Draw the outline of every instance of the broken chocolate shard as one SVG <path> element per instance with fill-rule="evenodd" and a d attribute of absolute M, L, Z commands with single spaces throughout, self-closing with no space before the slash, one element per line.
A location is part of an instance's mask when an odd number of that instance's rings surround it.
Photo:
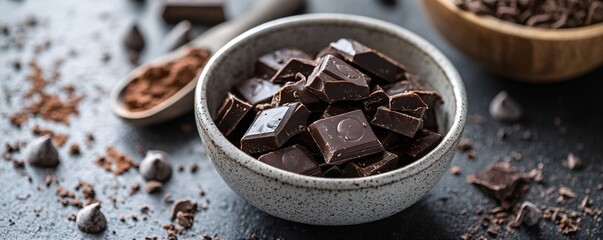
<path fill-rule="evenodd" d="M 366 156 L 384 151 L 383 147 L 376 137 L 368 123 L 364 114 L 360 109 L 354 111 L 318 120 L 308 127 L 310 133 L 322 152 L 326 163 L 331 164 L 338 164 Z"/>
<path fill-rule="evenodd" d="M 214 120 L 218 128 L 225 136 L 229 136 L 237 127 L 245 117 L 252 108 L 252 105 L 238 98 L 234 94 L 229 93 L 223 104 L 218 111 L 216 118 Z"/>
<path fill-rule="evenodd" d="M 391 82 L 399 81 L 405 79 L 406 67 L 389 57 L 354 40 L 342 38 L 335 42 L 330 44 L 330 47 L 338 51 L 338 52 L 345 60 L 350 62 L 362 69 L 384 80 Z"/>
<path fill-rule="evenodd" d="M 582 160 L 576 156 L 572 153 L 569 153 L 566 160 L 565 164 L 569 169 L 576 170 L 581 168 L 582 166 Z"/>
<path fill-rule="evenodd" d="M 143 36 L 137 24 L 133 24 L 127 32 L 123 39 L 124 44 L 129 50 L 140 53 L 144 48 L 145 46 L 145 41 Z"/>
<path fill-rule="evenodd" d="M 399 151 L 415 159 L 419 159 L 435 148 L 439 143 L 442 139 L 442 136 L 438 133 L 425 129 L 420 129 L 415 135 L 413 139 L 407 138 L 400 146 Z"/>
<path fill-rule="evenodd" d="M 29 144 L 27 153 L 26 154 L 26 158 L 27 162 L 33 166 L 45 168 L 51 168 L 55 167 L 60 163 L 59 156 L 58 152 L 49 135 L 45 135 L 36 139 L 31 143 Z"/>
<path fill-rule="evenodd" d="M 83 232 L 90 233 L 97 233 L 102 231 L 106 229 L 107 224 L 106 219 L 104 215 L 100 209 L 100 203 L 96 202 L 89 205 L 79 210 L 76 217 L 76 224 L 79 230 Z"/>
<path fill-rule="evenodd" d="M 346 166 L 343 170 L 343 177 L 364 177 L 378 174 L 392 170 L 397 168 L 397 164 L 398 156 L 395 154 L 390 152 L 384 151 L 384 152 L 375 154 L 359 159 L 354 160 L 346 165 Z"/>
<path fill-rule="evenodd" d="M 271 81 L 277 83 L 285 83 L 289 81 L 293 81 L 297 80 L 295 76 L 299 73 L 306 77 L 311 74 L 316 65 L 315 61 L 309 59 L 293 58 L 288 61 L 276 72 L 274 76 L 272 76 Z"/>
<path fill-rule="evenodd" d="M 235 88 L 238 92 L 246 101 L 252 105 L 263 103 L 268 103 L 272 98 L 275 93 L 281 88 L 280 85 L 276 84 L 264 79 L 256 78 L 251 78 L 236 85 Z"/>
<path fill-rule="evenodd" d="M 310 56 L 301 50 L 297 49 L 289 48 L 285 48 L 273 52 L 262 55 L 256 62 L 256 74 L 264 78 L 270 78 L 276 75 L 277 72 L 281 69 L 293 58 L 311 60 Z"/>
<path fill-rule="evenodd" d="M 176 219 L 178 212 L 191 213 L 195 213 L 197 210 L 197 203 L 189 199 L 181 199 L 174 203 L 171 210 L 170 215 L 170 219 L 172 220 Z"/>
<path fill-rule="evenodd" d="M 197 24 L 216 24 L 225 21 L 224 4 L 224 0 L 164 0 L 162 3 L 162 17 L 166 22 L 173 23 L 177 23 L 181 21 L 187 20 Z"/>
<path fill-rule="evenodd" d="M 292 137 L 306 129 L 306 123 L 310 113 L 303 104 L 297 102 L 283 105 L 284 106 L 264 110 L 257 115 L 250 127 L 241 139 L 241 149 L 245 152 L 250 154 L 266 152 L 277 148 L 281 146 Z"/>
<path fill-rule="evenodd" d="M 422 99 L 419 95 L 413 92 L 405 92 L 403 93 L 399 93 L 390 97 L 389 108 L 392 110 L 399 111 L 404 113 L 421 119 L 428 108 L 428 106 Z"/>
<path fill-rule="evenodd" d="M 140 173 L 145 180 L 153 180 L 161 182 L 165 182 L 171 178 L 172 172 L 172 168 L 166 152 L 155 150 L 149 150 L 143 160 L 140 164 L 139 169 Z"/>
<path fill-rule="evenodd" d="M 489 110 L 491 116 L 495 119 L 499 121 L 508 122 L 514 122 L 520 120 L 523 115 L 523 111 L 521 105 L 509 96 L 506 91 L 501 91 L 493 98 L 490 104 Z"/>
<path fill-rule="evenodd" d="M 417 132 L 423 127 L 423 120 L 419 118 L 408 115 L 404 113 L 397 112 L 382 106 L 377 109 L 377 111 L 371 121 L 371 124 L 400 134 L 408 137 L 413 138 Z"/>
<path fill-rule="evenodd" d="M 265 154 L 259 157 L 258 160 L 274 167 L 295 173 L 311 176 L 322 176 L 321 170 L 309 151 L 301 145 L 294 145 L 289 147 Z"/>
<path fill-rule="evenodd" d="M 370 91 L 367 81 L 367 76 L 343 61 L 331 55 L 326 55 L 308 78 L 306 88 L 322 99 L 330 104 L 338 101 L 349 100 L 362 100 L 368 98 Z"/>
<path fill-rule="evenodd" d="M 507 163 L 496 162 L 489 167 L 475 174 L 467 177 L 467 182 L 478 186 L 488 194 L 502 202 L 513 196 L 517 189 L 518 184 L 523 180 L 527 180 L 523 175 L 519 173 Z"/>
<path fill-rule="evenodd" d="M 317 96 L 310 92 L 305 88 L 306 80 L 302 79 L 294 83 L 290 82 L 286 83 L 280 90 L 275 93 L 272 99 L 272 105 L 277 106 L 281 106 L 287 103 L 300 102 L 306 106 L 311 112 L 322 112 L 326 108 L 327 104 L 319 99 Z"/>
<path fill-rule="evenodd" d="M 372 91 L 364 102 L 364 110 L 369 112 L 373 112 L 377 111 L 377 108 L 381 106 L 386 106 L 390 104 L 390 98 L 385 92 L 382 88 L 382 87 L 378 85 L 374 87 Z"/>

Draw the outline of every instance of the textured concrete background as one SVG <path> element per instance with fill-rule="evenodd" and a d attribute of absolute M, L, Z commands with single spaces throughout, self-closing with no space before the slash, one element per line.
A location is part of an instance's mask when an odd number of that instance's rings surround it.
<path fill-rule="evenodd" d="M 523 199 L 550 206 L 560 206 L 575 210 L 584 196 L 599 200 L 593 204 L 600 209 L 603 191 L 596 189 L 596 185 L 603 182 L 601 135 L 603 131 L 603 100 L 601 96 L 603 69 L 570 82 L 546 85 L 535 85 L 513 82 L 488 73 L 461 55 L 442 39 L 425 19 L 416 1 L 401 0 L 394 6 L 385 5 L 378 1 L 310 0 L 306 12 L 333 12 L 365 15 L 396 23 L 419 34 L 442 50 L 457 67 L 467 86 L 470 115 L 479 114 L 487 117 L 486 123 L 479 124 L 469 121 L 464 134 L 475 142 L 477 158 L 470 161 L 460 154 L 456 154 L 453 164 L 462 168 L 461 176 L 446 174 L 433 190 L 412 207 L 392 217 L 372 223 L 345 227 L 324 227 L 304 225 L 281 220 L 263 213 L 247 203 L 226 186 L 212 167 L 197 136 L 192 112 L 170 123 L 147 128 L 138 128 L 125 124 L 112 115 L 108 107 L 108 91 L 117 80 L 132 68 L 120 41 L 129 24 L 138 20 L 148 43 L 142 61 L 154 56 L 149 46 L 157 45 L 170 26 L 164 23 L 158 15 L 158 1 L 148 1 L 143 6 L 131 1 L 84 1 L 66 0 L 54 1 L 23 1 L 0 1 L 0 25 L 14 26 L 33 15 L 41 22 L 38 26 L 27 30 L 23 50 L 3 46 L 12 45 L 6 36 L 0 35 L 0 144 L 33 140 L 31 130 L 35 124 L 70 135 L 67 145 L 78 142 L 82 148 L 81 156 L 69 156 L 67 146 L 61 149 L 62 162 L 56 170 L 41 170 L 26 166 L 22 174 L 8 161 L 0 160 L 0 235 L 4 239 L 78 239 L 83 238 L 140 239 L 146 236 L 167 236 L 161 225 L 170 222 L 168 215 L 171 205 L 163 203 L 162 196 L 168 192 L 173 194 L 173 199 L 188 198 L 204 203 L 209 199 L 208 210 L 196 214 L 194 226 L 180 238 L 198 238 L 203 234 L 217 234 L 222 239 L 248 238 L 253 234 L 265 239 L 338 239 L 361 238 L 455 239 L 478 224 L 475 207 L 480 204 L 486 209 L 496 207 L 496 202 L 465 182 L 465 177 L 489 165 L 492 157 L 508 155 L 515 150 L 524 156 L 511 164 L 521 170 L 531 170 L 540 162 L 544 163 L 544 185 L 534 184 Z M 26 64 L 36 56 L 46 76 L 50 75 L 53 63 L 57 58 L 66 58 L 60 70 L 61 78 L 48 86 L 48 91 L 59 92 L 59 87 L 69 83 L 76 85 L 76 93 L 86 96 L 79 105 L 80 114 L 71 118 L 70 126 L 34 118 L 20 128 L 10 125 L 7 117 L 30 102 L 22 97 L 30 85 L 26 76 L 32 71 Z M 184 172 L 175 174 L 160 194 L 139 193 L 129 196 L 129 186 L 136 181 L 144 182 L 135 169 L 116 177 L 97 166 L 93 161 L 104 153 L 107 146 L 113 146 L 138 160 L 143 158 L 136 148 L 159 149 L 169 153 L 174 164 L 186 167 Z M 74 222 L 68 221 L 69 214 L 78 212 L 75 207 L 63 207 L 55 193 L 58 184 L 72 190 L 81 179 L 92 183 L 108 220 L 108 229 L 99 235 L 87 235 L 77 230 Z M 488 103 L 497 92 L 504 89 L 524 105 L 526 116 L 522 125 L 534 134 L 532 141 L 521 140 L 518 133 L 514 133 L 505 141 L 498 140 L 496 134 L 499 128 L 513 128 L 497 123 L 488 117 Z M 562 239 L 567 237 L 557 231 L 551 222 L 541 221 L 538 227 L 528 230 L 521 228 L 497 237 L 517 239 Z M 555 203 L 556 191 L 550 199 L 539 197 L 542 190 L 562 185 L 570 187 L 578 194 L 578 198 L 561 205 Z M 602 223 L 588 216 L 582 218 L 580 229 L 575 238 L 602 239 Z M 585 161 L 586 169 L 572 172 L 561 165 L 569 152 L 573 152 Z M 227 9 L 230 17 L 240 15 L 253 1 L 233 0 Z M 34 55 L 34 47 L 46 39 L 51 39 L 51 48 Z M 141 220 L 138 206 L 147 203 L 151 209 L 149 220 Z M 553 122 L 558 116 L 569 132 L 561 138 Z M 61 183 L 44 186 L 45 175 L 59 176 Z M 84 144 L 87 132 L 95 134 L 96 142 L 89 147 Z M 16 59 L 22 62 L 22 70 L 12 70 L 12 61 Z M 200 170 L 193 174 L 188 170 L 192 163 L 199 164 Z M 106 64 L 101 60 L 105 52 L 112 56 Z M 117 221 L 120 213 L 128 217 L 125 223 Z M 138 222 L 128 218 L 132 212 L 139 215 Z M 205 198 L 199 195 L 199 187 L 206 191 Z M 114 205 L 109 199 L 112 194 L 118 199 Z M 67 56 L 72 49 L 78 53 L 74 56 Z M 479 234 L 493 238 L 486 233 L 481 228 Z M 205 28 L 196 27 L 198 34 Z M 40 210 L 39 218 L 33 213 Z"/>

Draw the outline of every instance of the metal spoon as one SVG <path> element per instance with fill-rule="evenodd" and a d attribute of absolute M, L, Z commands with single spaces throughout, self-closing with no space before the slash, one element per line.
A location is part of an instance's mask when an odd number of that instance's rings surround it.
<path fill-rule="evenodd" d="M 300 9 L 304 4 L 304 0 L 262 0 L 243 16 L 232 21 L 228 21 L 220 24 L 208 30 L 201 35 L 187 44 L 173 51 L 155 59 L 134 69 L 115 85 L 111 92 L 110 99 L 110 105 L 111 109 L 117 116 L 130 123 L 140 126 L 144 126 L 167 121 L 177 117 L 193 109 L 194 91 L 197 81 L 197 76 L 175 94 L 159 104 L 149 109 L 142 111 L 130 111 L 124 103 L 123 98 L 125 87 L 134 79 L 142 73 L 142 71 L 150 66 L 163 64 L 183 57 L 189 48 L 197 48 L 206 49 L 213 53 L 232 39 L 243 32 L 255 26 L 270 20 L 286 16 Z"/>

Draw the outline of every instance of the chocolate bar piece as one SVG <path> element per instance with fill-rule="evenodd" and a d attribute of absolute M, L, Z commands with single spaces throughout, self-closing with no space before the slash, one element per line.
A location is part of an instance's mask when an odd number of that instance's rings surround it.
<path fill-rule="evenodd" d="M 418 118 L 422 118 L 425 112 L 428 108 L 428 106 L 422 99 L 419 95 L 413 92 L 403 92 L 390 97 L 389 108 L 392 110 L 399 111 Z"/>
<path fill-rule="evenodd" d="M 286 48 L 262 55 L 256 62 L 256 75 L 266 78 L 271 78 L 293 58 L 300 59 L 304 59 L 311 60 L 310 56 L 304 52 L 298 49 L 289 48 Z"/>
<path fill-rule="evenodd" d="M 229 136 L 245 116 L 252 108 L 252 106 L 228 92 L 228 95 L 222 106 L 221 106 L 215 119 L 216 125 L 225 136 Z"/>
<path fill-rule="evenodd" d="M 326 55 L 308 78 L 306 87 L 312 92 L 322 99 L 330 104 L 334 102 L 346 100 L 360 100 L 365 99 L 370 95 L 370 90 L 366 80 L 367 76 L 343 61 L 331 55 Z"/>
<path fill-rule="evenodd" d="M 407 142 L 408 137 L 403 136 L 399 134 L 385 129 L 379 128 L 375 128 L 374 131 L 377 137 L 381 143 L 384 148 L 389 151 L 395 150 L 400 147 L 403 143 Z"/>
<path fill-rule="evenodd" d="M 224 6 L 224 0 L 163 0 L 162 12 L 162 16 L 165 21 L 171 23 L 177 23 L 184 20 L 188 20 L 193 23 L 204 24 L 216 24 L 225 21 Z"/>
<path fill-rule="evenodd" d="M 371 121 L 371 124 L 376 126 L 381 127 L 400 134 L 411 138 L 415 136 L 416 132 L 423 127 L 423 120 L 420 118 L 414 117 L 403 113 L 397 112 L 382 106 L 378 108 L 376 113 Z"/>
<path fill-rule="evenodd" d="M 325 162 L 329 164 L 338 164 L 346 162 L 350 160 L 359 158 L 384 151 L 383 147 L 376 137 L 368 123 L 366 118 L 361 110 L 354 111 L 319 120 L 310 125 L 308 129 L 314 140 L 319 147 L 325 159 Z"/>
<path fill-rule="evenodd" d="M 442 136 L 438 133 L 425 129 L 421 129 L 416 133 L 414 138 L 408 140 L 403 144 L 401 146 L 398 150 L 403 153 L 416 159 L 420 158 L 436 147 L 438 143 L 442 140 Z"/>
<path fill-rule="evenodd" d="M 320 118 L 326 118 L 330 117 L 349 112 L 356 110 L 358 110 L 358 108 L 356 108 L 349 104 L 342 103 L 340 104 L 336 103 L 328 106 L 324 111 Z"/>
<path fill-rule="evenodd" d="M 294 145 L 289 147 L 265 154 L 259 157 L 258 160 L 274 167 L 278 168 L 295 173 L 311 176 L 323 176 L 320 168 L 310 153 L 303 146 L 299 145 Z"/>
<path fill-rule="evenodd" d="M 343 177 L 364 177 L 374 175 L 392 170 L 397 167 L 398 156 L 393 153 L 385 151 L 377 154 L 371 155 L 361 159 L 355 160 L 347 164 L 343 171 Z"/>
<path fill-rule="evenodd" d="M 372 112 L 376 111 L 378 107 L 382 106 L 386 106 L 391 103 L 390 102 L 390 98 L 385 92 L 379 85 L 378 85 L 373 88 L 373 90 L 369 96 L 364 102 L 364 110 L 367 111 Z"/>
<path fill-rule="evenodd" d="M 305 77 L 309 76 L 312 72 L 316 65 L 316 63 L 312 60 L 306 59 L 292 58 L 281 68 L 276 73 L 271 79 L 272 82 L 279 83 L 285 83 L 289 81 L 296 81 L 296 74 L 301 73 Z"/>
<path fill-rule="evenodd" d="M 278 91 L 274 95 L 272 99 L 272 105 L 277 106 L 292 102 L 300 102 L 304 104 L 310 111 L 315 112 L 319 112 L 323 111 L 326 107 L 326 103 L 320 100 L 317 96 L 310 92 L 305 88 L 306 83 L 305 79 L 303 79 L 294 83 L 290 82 L 287 83 Z"/>
<path fill-rule="evenodd" d="M 281 107 L 267 109 L 258 113 L 250 127 L 241 139 L 241 149 L 245 152 L 251 154 L 264 152 L 276 149 L 284 144 L 288 140 L 295 135 L 305 130 L 307 119 L 310 113 L 303 104 L 297 102 L 284 105 Z"/>
<path fill-rule="evenodd" d="M 248 102 L 253 105 L 261 103 L 268 103 L 272 98 L 275 93 L 281 88 L 280 85 L 276 84 L 264 79 L 256 78 L 252 78 L 243 82 L 242 82 L 235 86 L 235 88 L 242 97 Z"/>
<path fill-rule="evenodd" d="M 350 62 L 368 72 L 380 78 L 390 82 L 399 81 L 405 79 L 406 67 L 389 57 L 354 40 L 341 38 L 336 42 L 330 44 L 330 47 L 338 51 L 338 52 L 345 60 Z"/>

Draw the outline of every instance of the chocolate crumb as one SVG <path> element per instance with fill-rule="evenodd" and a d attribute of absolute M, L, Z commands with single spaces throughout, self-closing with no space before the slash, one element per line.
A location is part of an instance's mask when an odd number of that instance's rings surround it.
<path fill-rule="evenodd" d="M 141 186 L 140 182 L 136 182 L 131 185 L 129 195 L 132 195 L 136 193 L 140 190 L 140 186 Z"/>
<path fill-rule="evenodd" d="M 130 218 L 134 221 L 138 221 L 138 215 L 135 213 L 131 213 Z"/>
<path fill-rule="evenodd" d="M 171 193 L 168 193 L 164 194 L 164 195 L 162 199 L 164 203 L 171 203 L 173 202 L 172 195 Z"/>
<path fill-rule="evenodd" d="M 55 131 L 48 129 L 44 129 L 39 126 L 40 125 L 35 125 L 33 129 L 32 128 L 32 133 L 37 136 L 43 136 L 48 135 L 54 142 L 58 147 L 62 147 L 67 141 L 68 140 L 68 136 L 64 134 L 60 134 L 55 132 Z"/>
<path fill-rule="evenodd" d="M 46 175 L 44 181 L 44 182 L 47 188 L 48 187 L 52 184 L 52 177 L 50 175 Z"/>
<path fill-rule="evenodd" d="M 121 222 L 125 222 L 126 220 L 125 215 L 124 214 L 120 214 L 118 217 L 118 220 Z"/>
<path fill-rule="evenodd" d="M 575 198 L 577 195 L 570 189 L 564 186 L 561 186 L 558 191 L 559 191 L 559 194 L 565 197 L 571 198 Z"/>
<path fill-rule="evenodd" d="M 582 167 L 582 163 L 581 159 L 576 156 L 572 153 L 569 153 L 566 160 L 565 164 L 569 169 L 574 170 L 580 169 Z"/>
<path fill-rule="evenodd" d="M 461 168 L 457 166 L 452 166 L 450 170 L 450 173 L 453 175 L 460 175 L 461 173 Z"/>
<path fill-rule="evenodd" d="M 190 169 L 191 173 L 196 173 L 198 169 L 199 168 L 197 164 L 193 163 L 192 165 L 191 163 Z"/>
<path fill-rule="evenodd" d="M 69 222 L 70 221 L 74 221 L 75 223 L 76 219 L 76 214 L 74 213 L 70 213 L 68 217 Z"/>
<path fill-rule="evenodd" d="M 516 227 L 523 223 L 524 225 L 529 226 L 533 226 L 537 224 L 542 216 L 542 211 L 534 204 L 530 202 L 527 201 L 523 203 L 522 204 L 518 213 L 516 217 L 512 223 L 511 224 L 512 227 Z"/>
<path fill-rule="evenodd" d="M 99 157 L 95 161 L 95 163 L 105 169 L 105 170 L 113 172 L 116 175 L 120 175 L 125 172 L 129 170 L 131 167 L 135 167 L 136 163 L 132 159 L 126 155 L 118 151 L 113 147 L 108 147 L 107 149 L 106 156 Z"/>
<path fill-rule="evenodd" d="M 154 193 L 160 191 L 162 187 L 162 183 L 157 181 L 152 180 L 148 182 L 147 182 L 144 187 L 144 191 L 148 193 Z"/>
<path fill-rule="evenodd" d="M 82 152 L 80 152 L 80 148 L 78 144 L 73 143 L 73 144 L 70 145 L 70 153 L 73 155 L 78 155 Z"/>

